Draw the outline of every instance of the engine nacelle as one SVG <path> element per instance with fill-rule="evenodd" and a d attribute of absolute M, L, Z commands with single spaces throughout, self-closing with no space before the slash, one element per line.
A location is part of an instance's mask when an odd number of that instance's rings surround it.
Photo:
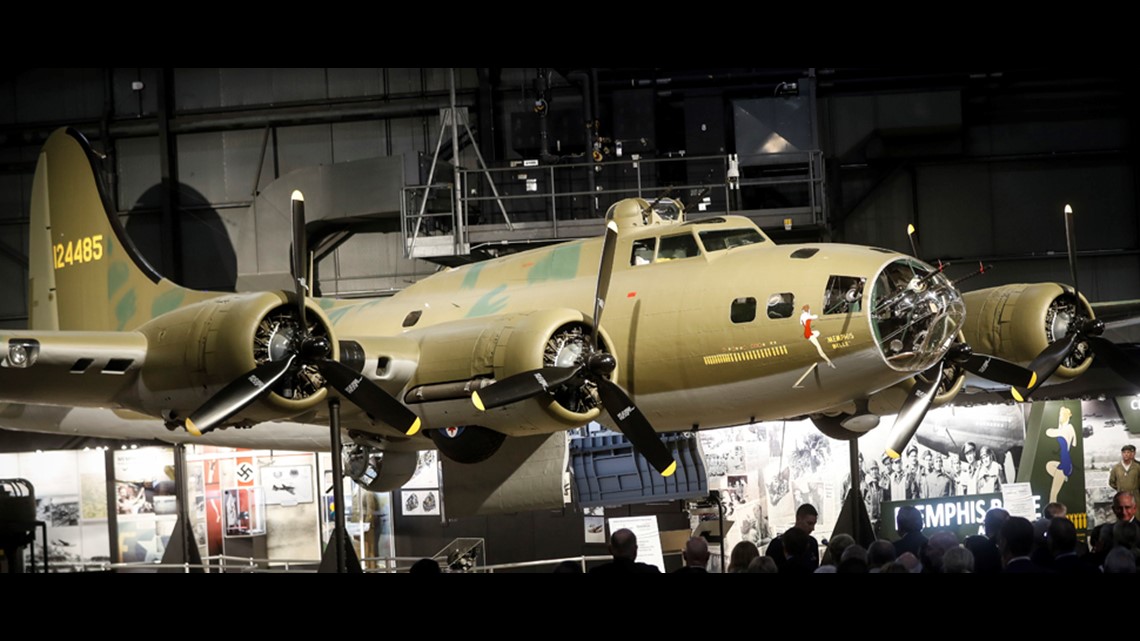
<path fill-rule="evenodd" d="M 967 306 L 967 316 L 962 328 L 963 336 L 976 352 L 996 356 L 1016 363 L 1027 364 L 1040 354 L 1050 343 L 1065 337 L 1070 322 L 1079 315 L 1091 319 L 1094 315 L 1091 307 L 1082 295 L 1078 302 L 1072 288 L 1055 283 L 1006 285 L 962 294 Z M 1078 344 L 1073 353 L 1055 373 L 1062 378 L 1072 378 L 1086 371 L 1092 362 L 1087 344 Z"/>
<path fill-rule="evenodd" d="M 223 387 L 267 360 L 284 358 L 284 351 L 297 328 L 296 307 L 284 291 L 227 295 L 183 307 L 157 317 L 138 329 L 148 340 L 147 360 L 140 373 L 139 386 L 140 405 L 148 411 L 161 414 L 169 420 L 177 420 L 197 408 Z M 268 394 L 232 419 L 230 424 L 251 423 L 297 416 L 320 404 L 328 394 L 314 372 L 303 371 L 282 381 Z M 314 334 L 330 337 L 328 317 L 311 300 L 306 303 L 308 321 Z M 332 340 L 332 358 L 339 358 L 337 342 Z"/>
<path fill-rule="evenodd" d="M 533 312 L 467 319 L 433 326 L 427 331 L 411 331 L 404 335 L 419 341 L 420 363 L 404 401 L 421 404 L 416 408 L 430 425 L 481 425 L 509 434 L 518 435 L 552 431 L 553 422 L 565 429 L 582 425 L 599 417 L 600 409 L 586 401 L 574 390 L 562 390 L 553 397 L 545 396 L 480 413 L 470 401 L 471 392 L 483 385 L 519 373 L 555 364 L 562 366 L 571 365 L 590 339 L 591 326 L 587 316 L 574 309 L 553 309 Z M 603 328 L 603 344 L 611 344 Z"/>

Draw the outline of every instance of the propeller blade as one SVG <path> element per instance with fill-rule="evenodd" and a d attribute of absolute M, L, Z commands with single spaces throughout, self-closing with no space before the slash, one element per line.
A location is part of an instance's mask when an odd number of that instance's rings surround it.
<path fill-rule="evenodd" d="M 296 287 L 295 291 L 297 296 L 298 312 L 303 327 L 307 327 L 305 307 L 305 299 L 308 294 L 309 285 L 307 281 L 308 259 L 307 237 L 305 231 L 305 215 L 303 193 L 295 189 L 292 194 L 292 234 L 293 250 L 291 258 L 291 265 Z"/>
<path fill-rule="evenodd" d="M 921 380 L 917 380 L 899 412 L 896 420 L 888 439 L 886 454 L 892 458 L 898 459 L 921 424 L 933 400 L 935 393 L 943 378 L 943 368 L 941 362 L 936 368 L 934 379 L 925 385 Z"/>
<path fill-rule="evenodd" d="M 535 397 L 569 381 L 580 371 L 580 367 L 547 367 L 510 376 L 472 393 L 472 402 L 480 411 L 484 411 Z"/>
<path fill-rule="evenodd" d="M 1031 389 L 1035 387 L 1037 378 L 1035 372 L 1019 365 L 993 356 L 981 354 L 973 354 L 963 363 L 963 367 L 969 372 L 989 380 L 1016 387 Z"/>
<path fill-rule="evenodd" d="M 618 236 L 618 227 L 615 221 L 611 220 L 607 224 L 599 269 L 599 273 L 594 304 L 593 329 L 592 341 L 595 348 L 600 349 L 599 329 L 612 274 Z"/>
<path fill-rule="evenodd" d="M 1099 336 L 1089 336 L 1087 339 L 1096 357 L 1100 358 L 1117 374 L 1134 385 L 1140 384 L 1140 364 L 1111 341 Z"/>
<path fill-rule="evenodd" d="M 1011 388 L 1011 394 L 1016 401 L 1023 402 L 1038 387 L 1052 376 L 1071 352 L 1081 335 L 1077 332 L 1073 332 L 1065 338 L 1055 341 L 1048 346 L 1030 363 L 1029 368 L 1037 374 L 1036 385 L 1028 388 L 1021 388 L 1015 387 Z"/>
<path fill-rule="evenodd" d="M 184 427 L 191 435 L 198 436 L 215 428 L 251 404 L 259 397 L 270 390 L 287 372 L 296 358 L 296 354 L 290 354 L 286 360 L 273 361 L 262 364 L 231 382 L 209 399 L 185 419 Z"/>
<path fill-rule="evenodd" d="M 907 229 L 908 237 L 911 245 L 913 257 L 920 258 L 920 254 L 916 234 L 916 230 L 913 224 L 908 224 Z"/>
<path fill-rule="evenodd" d="M 369 379 L 340 362 L 328 358 L 317 362 L 318 367 L 323 377 L 343 396 L 372 416 L 409 436 L 416 434 L 421 426 L 420 418 L 413 412 Z"/>
<path fill-rule="evenodd" d="M 1078 303 L 1078 307 L 1080 304 L 1080 298 L 1077 274 L 1076 255 L 1077 250 L 1076 247 L 1075 228 L 1073 211 L 1070 205 L 1066 204 L 1064 209 L 1064 213 L 1067 247 L 1068 257 L 1071 275 L 1075 293 Z"/>
<path fill-rule="evenodd" d="M 609 380 L 599 376 L 592 379 L 597 383 L 600 398 L 602 403 L 621 431 L 644 458 L 664 477 L 672 475 L 676 469 L 676 462 L 652 426 L 620 386 Z"/>

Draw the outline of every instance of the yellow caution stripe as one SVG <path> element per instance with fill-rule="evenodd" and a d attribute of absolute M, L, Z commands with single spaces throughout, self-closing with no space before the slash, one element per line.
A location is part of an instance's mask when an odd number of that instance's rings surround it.
<path fill-rule="evenodd" d="M 771 358 L 788 355 L 788 349 L 786 345 L 751 349 L 743 351 L 722 353 L 704 356 L 703 359 L 705 365 L 717 365 L 731 363 L 737 363 Z"/>

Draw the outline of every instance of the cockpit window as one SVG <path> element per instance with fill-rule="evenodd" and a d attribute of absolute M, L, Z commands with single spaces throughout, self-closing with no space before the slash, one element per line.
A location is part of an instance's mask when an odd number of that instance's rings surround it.
<path fill-rule="evenodd" d="M 794 295 L 791 293 L 775 293 L 768 298 L 767 305 L 767 314 L 770 319 L 781 319 L 790 318 L 794 310 Z"/>
<path fill-rule="evenodd" d="M 690 233 L 664 237 L 660 238 L 660 244 L 657 257 L 657 261 L 664 261 L 680 259 L 698 256 L 700 253 L 696 241 Z"/>
<path fill-rule="evenodd" d="M 862 277 L 839 276 L 833 275 L 829 279 L 824 296 L 823 315 L 836 314 L 857 313 L 862 310 L 863 291 L 866 279 Z"/>
<path fill-rule="evenodd" d="M 648 264 L 653 262 L 657 238 L 649 238 L 647 239 L 635 240 L 632 245 L 630 264 L 635 266 Z"/>
<path fill-rule="evenodd" d="M 764 238 L 757 230 L 748 228 L 740 229 L 723 229 L 703 231 L 698 233 L 706 251 L 711 252 L 764 242 Z"/>

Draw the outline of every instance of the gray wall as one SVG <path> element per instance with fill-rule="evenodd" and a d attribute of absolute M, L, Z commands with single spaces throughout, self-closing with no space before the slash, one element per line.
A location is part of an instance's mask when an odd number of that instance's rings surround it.
<path fill-rule="evenodd" d="M 996 117 L 984 107 L 967 105 L 970 97 L 959 90 L 877 96 L 841 96 L 825 100 L 823 123 L 837 171 L 830 172 L 841 201 L 849 206 L 839 232 L 846 242 L 875 244 L 909 252 L 905 225 L 915 223 L 924 259 L 940 258 L 963 264 L 951 274 L 965 273 L 981 260 L 995 265 L 993 273 L 964 283 L 966 290 L 1032 280 L 1071 281 L 1065 253 L 1064 206 L 1071 203 L 1076 215 L 1076 237 L 1081 255 L 1079 276 L 1082 292 L 1092 300 L 1140 298 L 1140 230 L 1137 225 L 1136 168 L 1130 150 L 1132 117 L 1114 113 L 1086 116 L 1075 110 L 1027 109 L 1016 120 Z"/>
<path fill-rule="evenodd" d="M 1071 202 L 1077 213 L 1081 258 L 1081 286 L 1091 299 L 1140 298 L 1135 164 L 1132 137 L 1137 111 L 1127 77 L 1109 69 L 978 78 L 964 74 L 950 82 L 945 72 L 903 81 L 843 85 L 853 72 L 889 76 L 876 70 L 836 70 L 818 75 L 815 136 L 827 159 L 832 239 L 908 250 L 905 224 L 917 224 L 924 259 L 943 258 L 971 265 L 982 259 L 995 265 L 992 275 L 966 282 L 972 288 L 1030 279 L 1068 280 L 1061 207 Z M 160 236 L 159 88 L 169 81 L 169 115 L 182 207 L 184 282 L 195 287 L 231 288 L 244 257 L 235 255 L 253 198 L 275 179 L 302 168 L 386 156 L 402 157 L 406 182 L 417 184 L 439 136 L 438 106 L 447 97 L 448 70 L 436 68 L 177 69 L 117 68 L 109 69 L 23 69 L 0 74 L 0 279 L 11 285 L 0 303 L 0 326 L 21 326 L 26 319 L 26 223 L 31 175 L 40 145 L 53 127 L 78 125 L 108 157 L 106 164 L 118 210 L 142 246 L 156 253 Z M 622 77 L 664 76 L 669 70 L 602 69 L 599 95 L 601 135 L 609 135 L 633 117 L 621 110 L 635 107 L 657 123 L 643 133 L 681 147 L 713 148 L 707 128 L 696 131 L 676 109 L 699 103 L 706 115 L 716 116 L 719 105 L 771 97 L 773 81 L 802 76 L 805 70 L 749 70 L 748 74 L 719 73 L 732 87 L 707 82 L 718 74 L 679 73 L 631 106 L 621 98 L 631 85 Z M 473 129 L 500 161 L 519 157 L 511 148 L 513 114 L 531 113 L 535 69 L 505 68 L 493 72 L 494 87 L 481 87 L 475 68 L 457 69 L 458 91 L 470 108 Z M 356 236 L 320 267 L 326 292 L 396 289 L 434 270 L 431 265 L 403 260 L 395 234 Z M 581 109 L 574 73 L 553 75 L 552 109 Z M 748 135 L 728 121 L 719 124 L 727 152 Z M 461 154 L 462 165 L 476 165 L 469 146 Z"/>
<path fill-rule="evenodd" d="M 446 99 L 449 80 L 447 68 L 312 68 L 308 69 L 174 69 L 168 74 L 172 97 L 169 113 L 176 161 L 173 168 L 179 187 L 183 284 L 198 288 L 233 289 L 237 270 L 235 230 L 240 229 L 255 195 L 277 178 L 302 168 L 384 156 L 401 156 L 410 182 L 419 182 L 420 154 L 432 154 L 439 135 L 438 108 L 417 106 L 420 101 Z M 0 279 L 12 284 L 0 304 L 0 326 L 20 327 L 26 320 L 26 225 L 31 177 L 40 145 L 54 127 L 77 125 L 108 158 L 106 166 L 117 208 L 133 238 L 154 265 L 160 264 L 161 166 L 158 125 L 161 70 L 120 68 L 116 69 L 31 69 L 0 76 L 0 151 Z M 327 291 L 397 288 L 435 269 L 432 265 L 401 259 L 398 234 L 372 234 L 355 237 L 321 265 Z M 358 105 L 400 101 L 417 114 L 387 116 Z M 457 91 L 470 91 L 476 84 L 474 69 L 456 69 Z M 475 161 L 470 150 L 461 153 L 461 162 Z M 347 115 L 325 116 L 337 109 L 350 109 Z M 266 139 L 266 119 L 272 119 L 271 135 Z M 131 89 L 135 80 L 144 83 L 141 92 Z"/>

